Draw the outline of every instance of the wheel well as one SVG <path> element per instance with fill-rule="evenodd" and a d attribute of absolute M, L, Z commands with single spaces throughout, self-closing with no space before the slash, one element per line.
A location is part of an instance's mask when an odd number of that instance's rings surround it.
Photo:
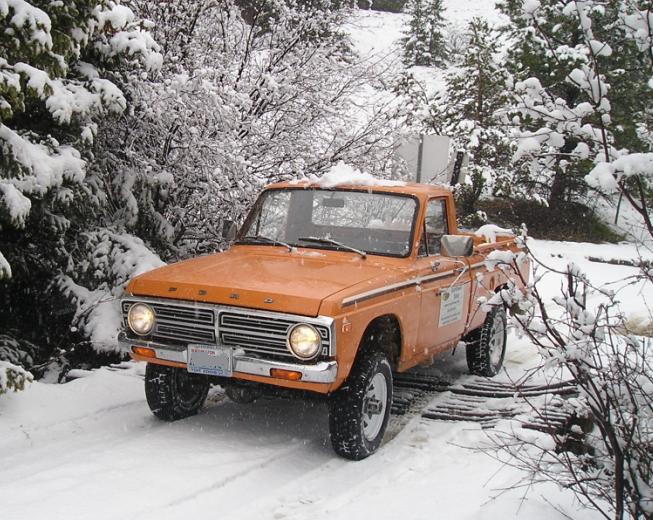
<path fill-rule="evenodd" d="M 357 357 L 361 355 L 362 352 L 381 351 L 387 355 L 393 369 L 397 366 L 400 357 L 402 341 L 401 328 L 398 318 L 394 315 L 384 315 L 376 318 L 369 323 L 363 335 Z"/>

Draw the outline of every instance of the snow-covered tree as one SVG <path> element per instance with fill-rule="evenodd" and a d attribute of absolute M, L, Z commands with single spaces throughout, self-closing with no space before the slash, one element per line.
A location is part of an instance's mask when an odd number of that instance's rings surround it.
<path fill-rule="evenodd" d="M 72 269 L 69 259 L 70 250 L 75 248 L 78 237 L 107 223 L 95 218 L 105 196 L 105 186 L 95 185 L 87 175 L 93 159 L 94 141 L 104 124 L 124 112 L 128 104 L 120 85 L 160 67 L 162 57 L 144 22 L 127 5 L 112 0 L 49 2 L 17 0 L 0 0 L 0 280 L 0 323 L 4 331 L 11 328 L 30 332 L 34 341 L 36 324 L 56 323 L 51 310 L 61 304 L 54 295 L 53 280 Z M 87 257 L 95 252 L 86 250 Z"/>
<path fill-rule="evenodd" d="M 502 2 L 502 9 L 511 17 L 516 44 L 510 55 L 516 80 L 514 87 L 522 120 L 516 120 L 522 129 L 517 157 L 531 158 L 531 170 L 535 192 L 547 198 L 550 205 L 557 205 L 567 200 L 577 200 L 587 187 L 584 177 L 598 158 L 609 161 L 620 150 L 641 151 L 649 145 L 641 138 L 650 124 L 650 108 L 653 92 L 647 84 L 651 63 L 646 51 L 639 48 L 642 28 L 631 31 L 628 27 L 639 15 L 645 20 L 645 11 L 639 9 L 640 2 L 625 0 L 611 0 L 606 2 L 578 1 L 529 0 L 525 2 L 510 0 Z"/>
<path fill-rule="evenodd" d="M 149 70 L 160 65 L 160 57 L 155 43 L 129 8 L 115 1 L 86 1 L 31 3 L 21 0 L 1 0 L 0 17 L 3 29 L 0 35 L 0 158 L 0 220 L 3 230 L 24 228 L 35 225 L 60 229 L 69 225 L 61 210 L 74 199 L 73 187 L 81 185 L 85 177 L 86 162 L 83 156 L 93 141 L 99 123 L 102 119 L 125 110 L 126 100 L 120 89 L 108 77 L 108 72 L 139 61 Z M 4 254 L 0 250 L 0 262 L 4 276 L 9 276 L 11 263 L 7 267 Z M 9 256 L 20 257 L 23 251 L 12 251 Z"/>
<path fill-rule="evenodd" d="M 434 99 L 428 121 L 429 126 L 438 133 L 452 138 L 455 149 L 469 153 L 468 175 L 465 182 L 456 188 L 461 207 L 466 214 L 474 212 L 476 202 L 484 192 L 516 195 L 510 185 L 516 168 L 511 164 L 511 142 L 501 115 L 511 100 L 506 88 L 509 77 L 498 57 L 498 36 L 483 19 L 476 18 L 471 21 L 467 30 L 467 45 L 459 68 L 447 75 L 445 89 Z"/>
<path fill-rule="evenodd" d="M 506 2 L 514 16 L 522 17 L 523 55 L 533 61 L 527 70 L 535 72 L 536 50 L 545 56 L 549 70 L 515 83 L 519 111 L 529 129 L 522 133 L 518 153 L 532 159 L 533 173 L 552 183 L 552 191 L 570 189 L 569 174 L 609 195 L 619 194 L 640 214 L 650 242 L 653 232 L 650 208 L 651 181 L 653 177 L 653 143 L 650 138 L 650 109 L 653 92 L 653 20 L 650 2 L 623 0 L 602 2 L 587 0 L 557 2 L 530 0 L 523 2 Z M 554 432 L 549 439 L 521 439 L 508 450 L 535 479 L 553 480 L 573 489 L 584 502 L 601 513 L 604 518 L 650 518 L 653 514 L 653 404 L 651 397 L 653 378 L 649 338 L 641 338 L 629 328 L 628 317 L 619 309 L 619 294 L 592 286 L 592 281 L 573 264 L 562 274 L 568 282 L 554 302 L 544 301 L 536 287 L 551 270 L 539 268 L 526 292 L 511 287 L 497 294 L 493 302 L 519 309 L 513 320 L 543 352 L 546 366 L 572 376 L 580 391 L 580 398 L 567 404 L 579 416 L 586 416 L 594 427 L 588 431 Z M 640 273 L 624 283 L 653 283 L 649 263 L 641 262 Z M 571 433 L 583 436 L 581 449 L 571 453 L 564 444 Z M 515 265 L 498 258 L 504 269 L 513 269 Z M 652 315 L 643 301 L 643 313 Z"/>
<path fill-rule="evenodd" d="M 404 48 L 404 63 L 409 66 L 431 66 L 442 67 L 447 61 L 447 51 L 443 32 L 445 25 L 443 13 L 444 9 L 442 0 L 410 0 L 407 4 L 405 10 L 410 16 L 409 22 L 405 32 L 405 36 L 402 41 Z"/>
<path fill-rule="evenodd" d="M 94 172 L 100 180 L 114 171 L 121 172 L 109 195 L 127 228 L 146 238 L 164 255 L 178 258 L 219 244 L 224 219 L 239 220 L 263 184 L 321 170 L 341 160 L 381 173 L 392 154 L 395 109 L 379 97 L 366 104 L 358 96 L 359 90 L 381 82 L 373 65 L 360 63 L 347 49 L 346 41 L 339 30 L 344 11 L 328 0 L 302 2 L 270 0 L 249 5 L 245 11 L 235 1 L 201 2 L 190 1 L 173 4 L 143 1 L 138 5 L 156 24 L 155 34 L 165 53 L 164 73 L 159 81 L 142 82 L 131 92 L 135 110 L 116 127 L 99 136 L 108 152 L 99 157 Z M 185 23 L 170 15 L 170 8 L 192 14 Z M 273 12 L 274 24 L 267 22 Z"/>

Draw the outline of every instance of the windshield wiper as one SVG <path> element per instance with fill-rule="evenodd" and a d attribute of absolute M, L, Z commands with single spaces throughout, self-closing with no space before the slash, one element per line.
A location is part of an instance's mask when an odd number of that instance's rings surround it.
<path fill-rule="evenodd" d="M 287 243 L 274 239 L 261 235 L 257 235 L 255 236 L 246 236 L 239 239 L 238 242 L 250 241 L 251 242 L 264 242 L 269 243 L 275 245 L 279 245 L 288 248 L 289 252 L 292 252 L 293 246 Z"/>
<path fill-rule="evenodd" d="M 326 238 L 312 237 L 301 237 L 297 239 L 301 241 L 312 242 L 322 244 L 328 244 L 336 246 L 356 253 L 362 256 L 362 258 L 366 258 L 367 254 L 366 252 L 334 240 Z"/>

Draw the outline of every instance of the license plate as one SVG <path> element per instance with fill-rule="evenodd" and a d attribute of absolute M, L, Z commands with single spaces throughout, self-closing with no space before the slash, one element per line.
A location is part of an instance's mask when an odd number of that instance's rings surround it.
<path fill-rule="evenodd" d="M 188 346 L 187 354 L 188 358 L 187 368 L 188 372 L 200 374 L 227 377 L 231 377 L 233 372 L 233 351 L 231 348 L 219 347 L 212 345 L 201 345 L 193 344 Z"/>

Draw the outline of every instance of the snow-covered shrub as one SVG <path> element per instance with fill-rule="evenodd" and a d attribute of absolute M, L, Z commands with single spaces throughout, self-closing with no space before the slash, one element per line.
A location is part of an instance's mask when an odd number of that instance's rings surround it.
<path fill-rule="evenodd" d="M 382 174 L 392 158 L 397 108 L 379 96 L 359 93 L 375 86 L 382 88 L 380 72 L 374 64 L 359 61 L 348 49 L 346 39 L 339 29 L 345 12 L 328 0 L 310 2 L 266 1 L 243 11 L 239 2 L 228 0 L 219 3 L 186 1 L 171 3 L 141 1 L 138 8 L 157 24 L 153 30 L 165 54 L 163 73 L 156 79 L 139 83 L 130 92 L 134 108 L 120 125 L 100 131 L 97 139 L 104 149 L 90 172 L 98 185 L 107 185 L 106 178 L 118 172 L 109 195 L 118 211 L 114 215 L 131 231 L 148 240 L 164 258 L 177 258 L 219 247 L 224 220 L 240 221 L 261 186 L 271 182 L 322 171 L 340 160 Z M 274 24 L 268 23 L 273 12 Z"/>
<path fill-rule="evenodd" d="M 0 396 L 11 391 L 17 392 L 25 389 L 28 384 L 32 382 L 33 378 L 31 374 L 22 368 L 7 361 L 0 361 Z"/>
<path fill-rule="evenodd" d="M 502 304 L 511 309 L 511 322 L 539 348 L 542 358 L 540 370 L 551 375 L 553 383 L 570 378 L 578 388 L 579 395 L 566 401 L 559 410 L 575 418 L 562 432 L 551 415 L 547 416 L 542 407 L 533 405 L 541 414 L 538 419 L 543 426 L 540 432 L 524 432 L 518 424 L 504 423 L 491 437 L 495 449 L 510 454 L 506 462 L 526 471 L 525 483 L 550 480 L 573 490 L 581 501 L 607 518 L 650 518 L 653 513 L 653 360 L 650 355 L 650 339 L 631 335 L 625 326 L 628 318 L 619 310 L 618 293 L 594 287 L 586 275 L 571 263 L 564 272 L 555 272 L 543 266 L 540 259 L 533 258 L 535 266 L 532 279 L 524 291 L 514 286 L 507 287 L 485 303 L 489 306 Z M 519 257 L 509 252 L 496 251 L 488 256 L 488 268 L 508 271 L 514 276 L 520 276 Z M 560 275 L 565 282 L 559 295 L 550 302 L 541 295 L 540 288 Z"/>

